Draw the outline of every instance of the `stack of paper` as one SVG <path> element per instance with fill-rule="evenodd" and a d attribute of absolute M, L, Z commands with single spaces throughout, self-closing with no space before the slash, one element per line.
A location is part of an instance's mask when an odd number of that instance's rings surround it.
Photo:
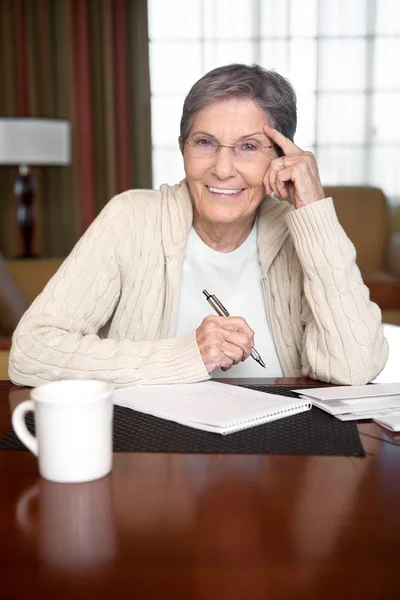
<path fill-rule="evenodd" d="M 309 401 L 315 406 L 333 415 L 342 421 L 366 419 L 372 419 L 384 426 L 394 431 L 400 431 L 400 383 L 389 383 L 387 384 L 377 384 L 361 386 L 346 386 L 315 388 L 295 390 L 302 398 Z"/>

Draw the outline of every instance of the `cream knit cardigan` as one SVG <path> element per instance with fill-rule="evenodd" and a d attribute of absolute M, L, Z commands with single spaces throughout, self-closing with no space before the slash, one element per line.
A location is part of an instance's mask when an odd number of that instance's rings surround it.
<path fill-rule="evenodd" d="M 10 380 L 18 384 L 35 386 L 47 381 L 68 378 L 107 380 L 119 386 L 156 383 L 193 382 L 210 378 L 197 347 L 195 331 L 180 339 L 174 338 L 177 317 L 181 272 L 187 236 L 194 215 L 186 181 L 172 187 L 165 185 L 158 191 L 138 190 L 122 193 L 109 202 L 20 321 L 13 338 L 9 367 Z M 260 206 L 258 225 L 258 244 L 265 296 L 277 352 L 285 376 L 308 376 L 324 381 L 343 384 L 364 384 L 376 377 L 385 365 L 388 349 L 383 333 L 380 309 L 371 302 L 355 262 L 355 249 L 338 222 L 332 200 L 328 198 L 296 210 L 287 203 L 267 196 Z"/>

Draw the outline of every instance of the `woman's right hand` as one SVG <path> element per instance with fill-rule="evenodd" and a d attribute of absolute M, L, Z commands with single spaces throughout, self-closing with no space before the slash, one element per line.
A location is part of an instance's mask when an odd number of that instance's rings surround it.
<path fill-rule="evenodd" d="M 221 367 L 222 371 L 226 371 L 236 364 L 247 359 L 254 344 L 254 332 L 242 317 L 231 317 L 207 316 L 202 322 L 196 331 L 196 339 L 204 363 L 209 374 L 217 367 Z"/>

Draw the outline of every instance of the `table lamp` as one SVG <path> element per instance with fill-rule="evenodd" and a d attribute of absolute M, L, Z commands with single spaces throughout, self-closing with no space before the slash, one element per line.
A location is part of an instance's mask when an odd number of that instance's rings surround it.
<path fill-rule="evenodd" d="M 70 162 L 70 122 L 63 119 L 33 118 L 0 118 L 0 165 L 19 166 L 19 175 L 15 183 L 14 192 L 19 200 L 18 205 L 17 220 L 23 245 L 22 258 L 33 258 L 32 245 L 34 230 L 34 218 L 33 203 L 35 191 L 35 184 L 30 172 L 30 166 L 67 166 Z"/>

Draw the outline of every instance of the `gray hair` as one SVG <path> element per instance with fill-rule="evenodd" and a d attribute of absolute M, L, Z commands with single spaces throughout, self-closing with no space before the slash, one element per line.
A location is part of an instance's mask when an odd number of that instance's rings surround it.
<path fill-rule="evenodd" d="M 256 64 L 250 66 L 243 64 L 232 64 L 225 66 L 219 67 L 207 73 L 194 84 L 185 98 L 180 125 L 180 133 L 182 140 L 186 141 L 189 135 L 193 120 L 196 113 L 211 103 L 239 97 L 252 99 L 267 116 L 271 126 L 293 141 L 297 123 L 296 94 L 290 82 L 276 72 L 267 70 Z"/>

